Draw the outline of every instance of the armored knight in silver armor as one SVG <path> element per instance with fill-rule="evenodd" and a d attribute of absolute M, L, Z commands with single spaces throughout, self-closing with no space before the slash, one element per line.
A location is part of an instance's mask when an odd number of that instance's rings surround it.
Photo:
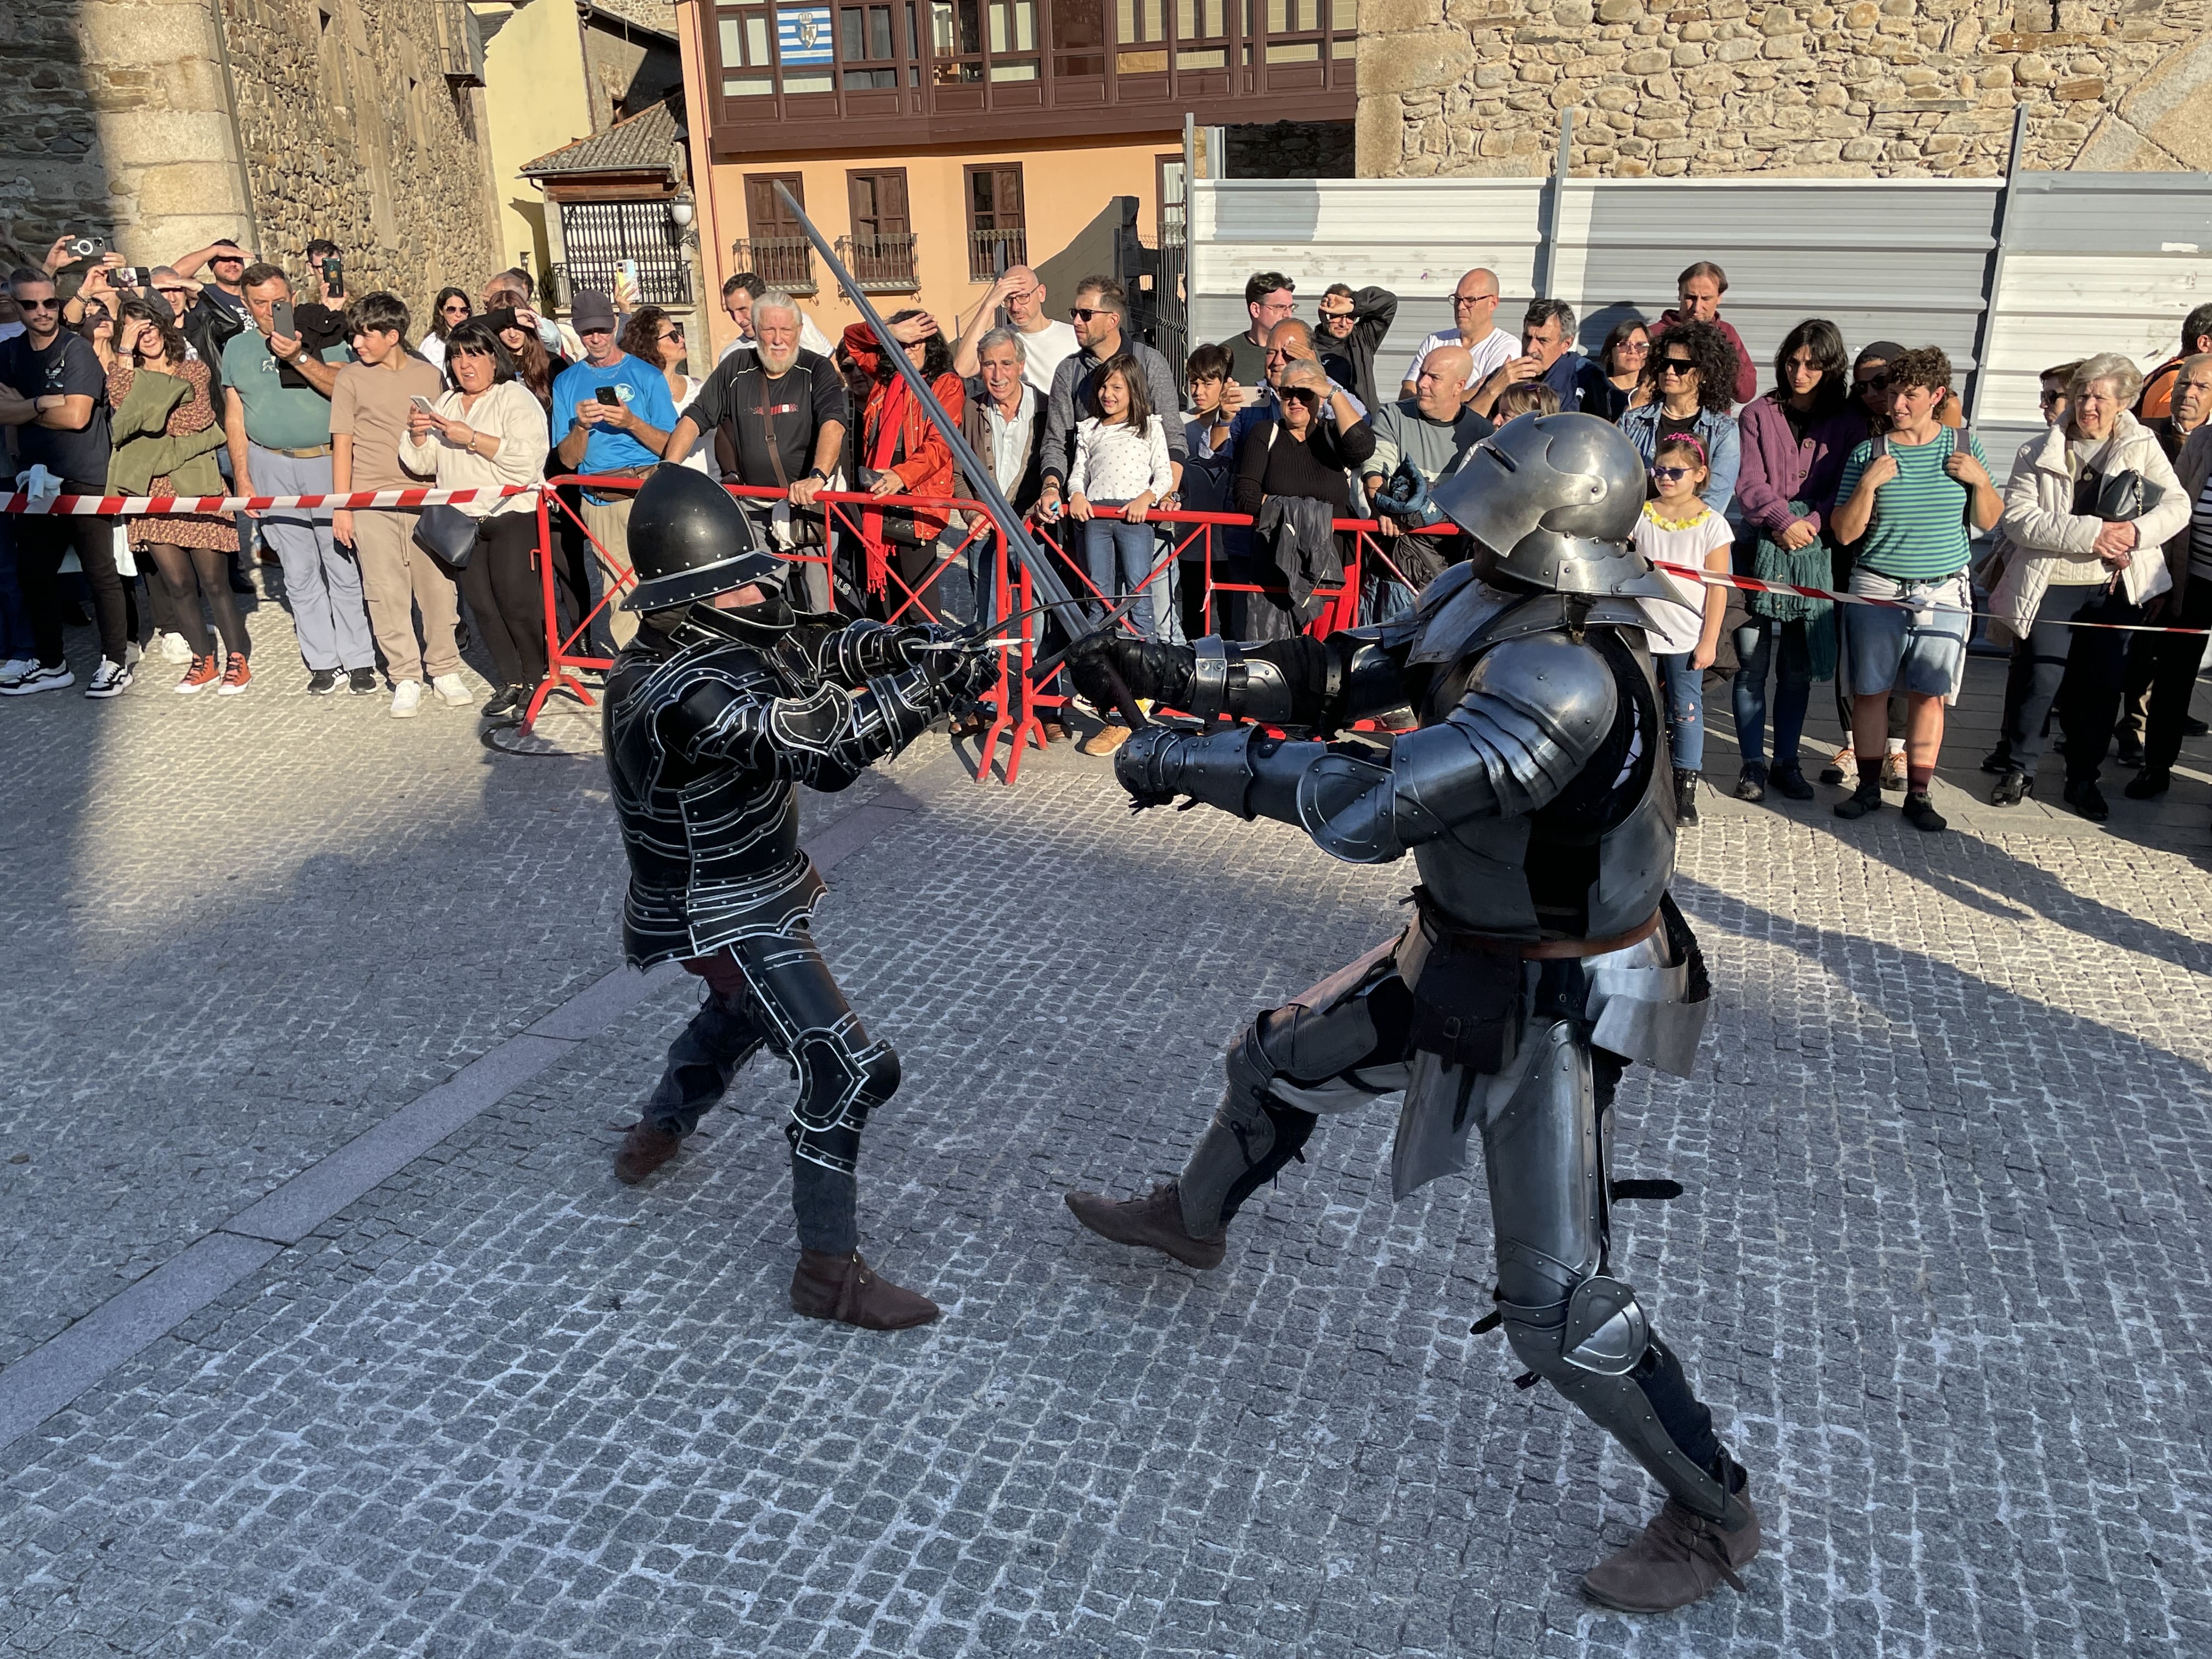
<path fill-rule="evenodd" d="M 1636 598 L 1664 592 L 1628 540 L 1646 492 L 1640 458 L 1613 427 L 1587 415 L 1517 419 L 1479 447 L 1435 499 L 1487 556 L 1484 574 L 1462 563 L 1434 580 L 1404 620 L 1332 635 L 1242 646 L 1207 638 L 1185 648 L 1097 636 L 1069 653 L 1079 686 L 1097 699 L 1112 668 L 1134 693 L 1200 716 L 1211 730 L 1141 730 L 1116 753 L 1116 772 L 1140 808 L 1179 798 L 1298 826 L 1334 857 L 1366 864 L 1412 856 L 1419 876 L 1413 925 L 1247 1027 L 1229 1046 L 1225 1096 L 1178 1179 L 1133 1201 L 1073 1193 L 1068 1204 L 1091 1231 L 1207 1268 L 1219 1263 L 1238 1206 L 1297 1156 L 1320 1119 L 1403 1091 L 1391 1174 L 1397 1198 L 1468 1164 L 1469 1134 L 1480 1133 L 1496 1231 L 1496 1308 L 1475 1328 L 1503 1328 L 1519 1359 L 1616 1437 L 1671 1496 L 1662 1513 L 1626 1548 L 1586 1575 L 1586 1590 L 1607 1606 L 1650 1612 L 1686 1604 L 1748 1563 L 1759 1541 L 1745 1480 L 1636 1294 L 1611 1268 L 1611 1201 L 1672 1184 L 1609 1182 L 1610 1101 L 1625 1065 L 1638 1060 L 1689 1075 L 1710 992 L 1693 935 L 1668 896 L 1676 824 L 1659 697 Z M 1419 726 L 1387 741 L 1324 741 L 1363 718 L 1408 707 Z M 1277 738 L 1266 726 L 1319 734 Z"/>
<path fill-rule="evenodd" d="M 811 915 L 825 887 L 799 842 L 798 784 L 837 791 L 919 737 L 937 715 L 975 696 L 996 672 L 986 656 L 935 629 L 794 615 L 783 598 L 788 564 L 758 547 L 748 520 L 726 492 L 697 471 L 665 466 L 641 488 L 629 526 L 629 552 L 641 580 L 625 605 L 645 617 L 609 675 L 604 713 L 605 751 L 630 877 L 624 913 L 625 957 L 640 969 L 677 959 L 707 982 L 705 1004 L 670 1048 L 665 1072 L 615 1160 L 618 1178 L 635 1184 L 670 1159 L 745 1062 L 764 1046 L 790 1064 L 799 1089 L 787 1126 L 801 1259 L 791 1290 L 797 1310 L 873 1328 L 896 1328 L 937 1317 L 933 1302 L 875 1277 L 858 1254 L 855 1176 L 860 1133 L 871 1110 L 889 1101 L 900 1079 L 896 1054 L 862 1029 L 811 936 Z"/>

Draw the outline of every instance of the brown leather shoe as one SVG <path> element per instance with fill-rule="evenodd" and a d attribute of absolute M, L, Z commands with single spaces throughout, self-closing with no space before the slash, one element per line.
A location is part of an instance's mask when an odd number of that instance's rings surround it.
<path fill-rule="evenodd" d="M 873 1330 L 897 1330 L 921 1325 L 939 1318 L 942 1310 L 927 1297 L 876 1276 L 858 1252 L 848 1255 L 803 1250 L 789 1290 L 793 1310 L 808 1316 Z"/>
<path fill-rule="evenodd" d="M 637 1184 L 677 1155 L 682 1143 L 679 1136 L 660 1129 L 641 1119 L 630 1127 L 618 1149 L 613 1164 L 617 1179 L 626 1184 Z"/>
<path fill-rule="evenodd" d="M 1600 1605 L 1626 1613 L 1665 1613 L 1691 1604 L 1724 1582 L 1741 1593 L 1746 1589 L 1739 1574 L 1758 1553 L 1761 1542 L 1759 1522 L 1746 1492 L 1736 1495 L 1748 1518 L 1733 1533 L 1670 1498 L 1657 1516 L 1626 1546 L 1589 1571 L 1581 1580 L 1584 1594 Z"/>
<path fill-rule="evenodd" d="M 1203 1270 L 1218 1267 L 1225 1255 L 1225 1231 L 1208 1237 L 1194 1237 L 1187 1231 L 1181 1206 L 1178 1183 L 1170 1181 L 1140 1199 L 1118 1201 L 1091 1193 L 1071 1192 L 1065 1196 L 1067 1206 L 1085 1227 L 1115 1243 L 1158 1249 L 1187 1265 Z"/>

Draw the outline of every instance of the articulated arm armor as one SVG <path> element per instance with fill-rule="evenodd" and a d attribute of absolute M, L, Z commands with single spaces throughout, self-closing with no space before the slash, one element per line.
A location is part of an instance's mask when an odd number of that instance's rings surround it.
<path fill-rule="evenodd" d="M 858 691 L 874 679 L 921 665 L 913 647 L 946 635 L 947 632 L 926 626 L 889 627 L 870 618 L 842 626 L 826 627 L 802 623 L 787 636 L 785 647 L 801 657 L 810 678 Z"/>
<path fill-rule="evenodd" d="M 1384 629 L 1358 629 L 1335 634 L 1324 641 L 1304 635 L 1260 643 L 1237 643 L 1210 635 L 1188 646 L 1165 646 L 1127 636 L 1092 635 L 1070 648 L 1066 662 L 1080 690 L 1102 707 L 1109 706 L 1113 697 L 1102 670 L 1110 666 L 1136 697 L 1152 698 L 1211 722 L 1225 715 L 1267 726 L 1330 732 L 1364 717 L 1404 706 L 1411 700 L 1401 671 L 1401 641 L 1386 638 Z"/>
<path fill-rule="evenodd" d="M 926 731 L 933 718 L 987 686 L 994 665 L 968 653 L 944 653 L 940 672 L 915 667 L 866 677 L 855 690 L 827 679 L 799 694 L 777 695 L 759 680 L 743 684 L 716 674 L 703 674 L 662 717 L 661 735 L 672 750 L 690 763 L 722 761 L 742 764 L 826 792 L 846 788 L 874 761 L 896 754 Z M 854 659 L 878 648 L 877 639 L 865 635 L 850 648 L 831 642 Z"/>
<path fill-rule="evenodd" d="M 1456 705 L 1440 720 L 1394 739 L 1385 761 L 1358 745 L 1272 740 L 1251 727 L 1197 735 L 1149 727 L 1116 751 L 1116 774 L 1141 804 L 1160 804 L 1182 793 L 1247 818 L 1263 816 L 1300 825 L 1328 853 L 1352 862 L 1386 862 L 1474 817 L 1522 816 L 1542 808 L 1565 789 L 1609 736 L 1618 711 L 1619 692 L 1611 672 L 1595 652 L 1560 634 L 1505 641 L 1477 659 Z"/>

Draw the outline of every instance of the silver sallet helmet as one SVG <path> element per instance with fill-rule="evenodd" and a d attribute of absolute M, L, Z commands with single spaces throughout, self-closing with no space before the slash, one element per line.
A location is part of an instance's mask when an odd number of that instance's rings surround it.
<path fill-rule="evenodd" d="M 1644 465 L 1635 446 L 1612 423 L 1589 414 L 1571 412 L 1517 417 L 1478 445 L 1455 473 L 1433 486 L 1433 501 L 1451 520 L 1496 556 L 1490 574 L 1547 590 L 1596 596 L 1667 593 L 1632 538 L 1647 492 Z"/>

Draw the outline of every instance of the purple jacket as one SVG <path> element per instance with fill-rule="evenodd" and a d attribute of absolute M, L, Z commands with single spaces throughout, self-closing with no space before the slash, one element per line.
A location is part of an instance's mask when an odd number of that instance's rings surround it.
<path fill-rule="evenodd" d="M 1796 520 L 1790 503 L 1800 500 L 1808 505 L 1806 520 L 1816 532 L 1826 529 L 1844 464 L 1854 447 L 1866 438 L 1865 417 L 1846 407 L 1811 427 L 1803 442 L 1797 442 L 1776 392 L 1771 392 L 1744 405 L 1738 415 L 1741 459 L 1735 495 L 1745 522 L 1773 538 Z"/>

